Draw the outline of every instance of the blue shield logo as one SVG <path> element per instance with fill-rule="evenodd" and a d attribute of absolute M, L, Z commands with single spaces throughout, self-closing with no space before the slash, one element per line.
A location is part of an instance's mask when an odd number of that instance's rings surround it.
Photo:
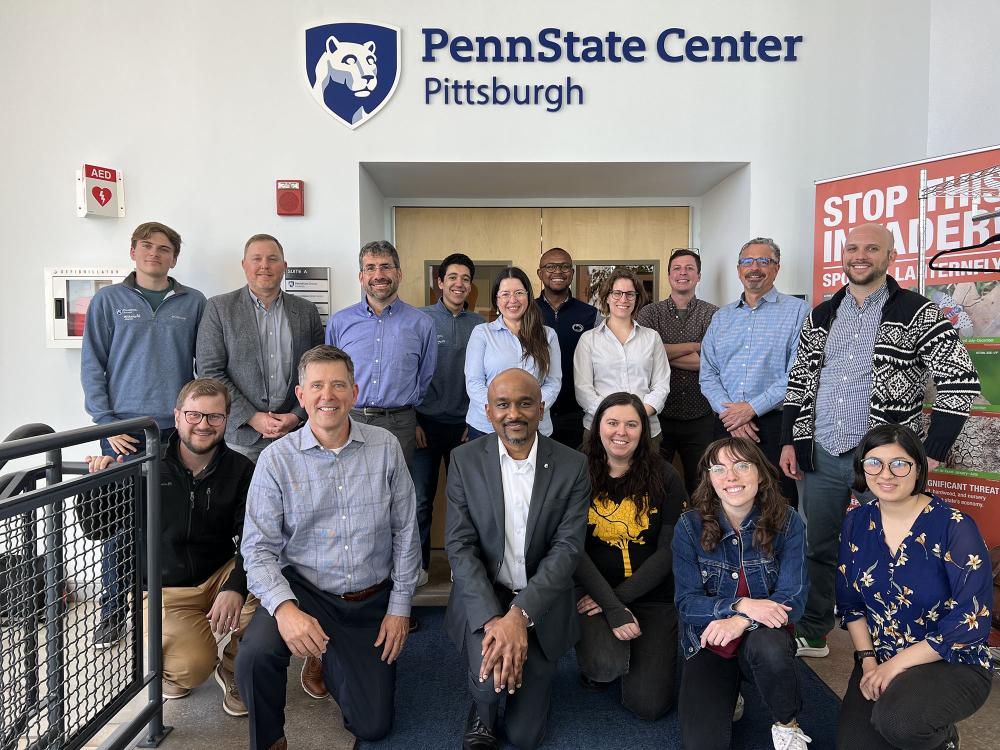
<path fill-rule="evenodd" d="M 349 128 L 354 129 L 368 120 L 384 106 L 396 89 L 400 72 L 400 29 L 390 25 L 360 22 L 341 22 L 308 28 L 305 33 L 305 57 L 306 77 L 314 98 L 327 112 Z"/>

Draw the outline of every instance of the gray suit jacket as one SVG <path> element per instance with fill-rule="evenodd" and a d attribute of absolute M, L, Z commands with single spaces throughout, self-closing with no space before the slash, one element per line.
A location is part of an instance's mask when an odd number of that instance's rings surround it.
<path fill-rule="evenodd" d="M 532 618 L 539 643 L 549 660 L 557 660 L 579 637 L 573 575 L 583 550 L 590 499 L 590 484 L 586 459 L 582 454 L 539 434 L 536 468 L 525 537 L 526 587 L 512 600 Z M 467 629 L 476 633 L 493 617 L 505 615 L 493 587 L 504 556 L 504 503 L 497 435 L 491 434 L 453 449 L 448 473 L 445 542 L 454 580 L 446 614 L 446 629 L 461 650 Z"/>
<path fill-rule="evenodd" d="M 231 444 L 250 447 L 262 436 L 246 423 L 257 411 L 267 411 L 264 367 L 255 313 L 248 289 L 244 286 L 232 292 L 209 298 L 198 332 L 196 350 L 198 376 L 217 379 L 226 385 L 232 400 L 231 414 L 226 426 L 226 441 Z M 278 412 L 283 413 L 294 412 L 304 421 L 306 415 L 298 405 L 294 390 L 297 381 L 297 364 L 303 353 L 312 347 L 323 343 L 324 332 L 319 314 L 314 304 L 287 292 L 282 292 L 284 309 L 290 327 L 292 342 L 292 373 L 288 392 Z"/>

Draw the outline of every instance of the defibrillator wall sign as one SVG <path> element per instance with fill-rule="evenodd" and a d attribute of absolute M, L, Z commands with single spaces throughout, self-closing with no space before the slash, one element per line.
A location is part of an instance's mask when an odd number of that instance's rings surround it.
<path fill-rule="evenodd" d="M 76 171 L 77 195 L 77 217 L 104 216 L 118 218 L 124 218 L 125 212 L 123 177 L 121 171 L 106 167 L 84 164 L 82 170 Z"/>

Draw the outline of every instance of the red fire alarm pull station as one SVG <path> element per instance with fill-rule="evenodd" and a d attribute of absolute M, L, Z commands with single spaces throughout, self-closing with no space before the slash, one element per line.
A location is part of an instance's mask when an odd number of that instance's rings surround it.
<path fill-rule="evenodd" d="M 276 180 L 276 202 L 277 216 L 304 216 L 304 198 L 303 193 L 304 185 L 302 180 Z"/>

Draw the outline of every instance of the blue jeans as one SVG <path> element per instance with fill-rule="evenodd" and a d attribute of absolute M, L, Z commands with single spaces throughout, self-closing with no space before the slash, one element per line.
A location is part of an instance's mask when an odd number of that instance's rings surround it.
<path fill-rule="evenodd" d="M 467 425 L 468 431 L 468 442 L 478 438 L 485 436 L 493 433 L 489 432 L 484 432 L 479 430 L 475 428 L 470 425 Z"/>
<path fill-rule="evenodd" d="M 797 625 L 797 631 L 809 639 L 823 638 L 834 628 L 835 579 L 839 550 L 839 536 L 850 499 L 853 480 L 853 452 L 837 456 L 827 453 L 817 442 L 814 446 L 814 471 L 803 471 L 802 492 L 799 499 L 800 511 L 806 523 L 806 567 L 811 584 L 803 614 Z"/>
<path fill-rule="evenodd" d="M 455 423 L 444 423 L 422 415 L 417 412 L 417 423 L 424 431 L 427 447 L 415 449 L 411 473 L 416 493 L 416 512 L 422 552 L 422 566 L 425 570 L 429 567 L 430 553 L 430 536 L 434 502 L 439 480 L 439 468 L 443 459 L 446 473 L 450 462 L 450 452 L 460 444 L 467 425 L 463 422 Z"/>
<path fill-rule="evenodd" d="M 102 588 L 99 600 L 102 621 L 114 618 L 123 622 L 127 613 L 127 596 L 132 584 L 130 578 L 130 561 L 133 556 L 132 551 L 127 549 L 128 535 L 120 534 L 102 542 L 101 573 Z M 125 462 L 141 458 L 145 452 L 145 436 L 143 432 L 128 433 L 139 440 L 134 453 L 124 455 Z M 111 456 L 118 455 L 105 438 L 100 441 L 102 455 Z M 165 444 L 176 428 L 168 428 L 160 431 L 161 444 Z M 143 543 L 138 538 L 136 543 Z"/>

